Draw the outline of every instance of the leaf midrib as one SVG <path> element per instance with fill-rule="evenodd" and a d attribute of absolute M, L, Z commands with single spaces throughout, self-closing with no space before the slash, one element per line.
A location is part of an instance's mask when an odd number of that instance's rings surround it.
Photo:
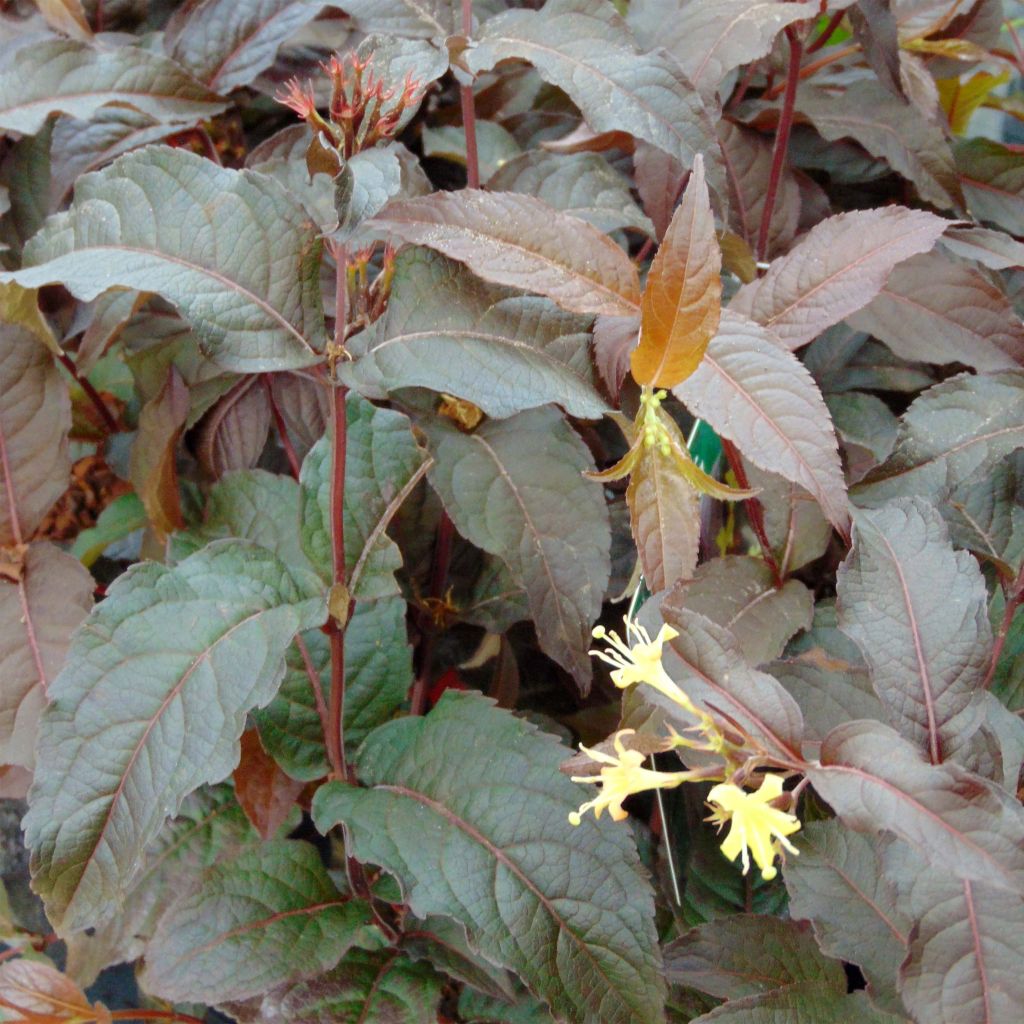
<path fill-rule="evenodd" d="M 41 270 L 50 263 L 96 251 L 100 252 L 107 251 L 140 254 L 178 265 L 215 281 L 224 286 L 225 290 L 239 294 L 267 313 L 270 318 L 279 324 L 289 333 L 296 338 L 309 353 L 318 354 L 305 337 L 289 322 L 285 316 L 266 301 L 240 283 L 214 270 L 155 249 L 149 249 L 123 244 L 116 245 L 91 245 L 71 250 L 43 263 L 22 269 L 27 272 Z M 123 285 L 121 287 L 130 288 L 135 286 Z"/>
<path fill-rule="evenodd" d="M 557 911 L 545 894 L 519 866 L 498 846 L 472 825 L 440 802 L 423 793 L 402 785 L 380 784 L 373 789 L 389 792 L 416 801 L 437 814 L 472 839 L 521 881 L 524 886 L 532 893 L 562 934 L 568 935 L 591 963 L 596 971 L 607 983 L 609 992 L 615 993 L 624 1009 L 628 1011 L 632 1009 L 620 992 L 617 981 L 607 974 L 600 960 L 595 956 L 586 942 Z"/>
<path fill-rule="evenodd" d="M 968 847 L 984 861 L 992 865 L 993 869 L 992 875 L 1002 879 L 1002 887 L 1018 894 L 1022 887 L 1013 885 L 1011 880 L 1012 876 L 1007 877 L 1007 870 L 992 853 L 976 842 L 965 833 L 956 829 L 941 816 L 922 803 L 906 790 L 902 789 L 880 776 L 853 765 L 843 764 L 824 765 L 819 763 L 813 771 L 827 774 L 852 775 L 860 782 L 876 785 L 892 794 L 898 799 L 913 806 L 917 811 L 935 823 L 958 843 Z"/>
<path fill-rule="evenodd" d="M 526 258 L 542 265 L 560 274 L 567 283 L 584 284 L 589 288 L 611 297 L 619 310 L 626 308 L 634 312 L 639 307 L 639 285 L 637 284 L 638 299 L 634 299 L 597 280 L 582 273 L 570 263 L 560 262 L 534 248 L 529 248 L 513 240 L 486 233 L 463 222 L 430 220 L 425 218 L 407 219 L 395 219 L 392 213 L 392 217 L 373 218 L 374 222 L 386 225 L 401 236 L 403 227 L 410 226 L 414 229 L 439 228 L 451 237 L 460 234 L 467 237 L 472 241 L 491 249 L 496 245 L 522 253 Z M 546 295 L 563 308 L 582 313 L 594 313 L 594 310 L 584 310 L 576 306 L 568 306 L 551 292 L 539 292 Z M 409 240 L 416 244 L 428 244 L 432 247 L 441 249 L 436 240 L 429 242 L 415 238 Z M 466 256 L 448 253 L 454 260 L 473 266 Z M 608 243 L 622 253 L 610 239 Z M 623 315 L 620 311 L 606 315 Z M 628 261 L 623 252 L 623 258 Z"/>
<path fill-rule="evenodd" d="M 802 454 L 795 444 L 776 422 L 739 381 L 729 374 L 713 356 L 710 344 L 703 360 L 712 370 L 720 375 L 752 408 L 763 422 L 768 423 L 772 429 L 795 458 L 803 471 L 814 484 L 816 495 L 826 509 L 831 509 L 834 515 L 838 513 L 831 501 L 825 480 L 820 479 L 818 474 Z M 845 520 L 845 516 L 837 516 L 840 520 Z"/>
<path fill-rule="evenodd" d="M 928 662 L 925 654 L 909 585 L 901 563 L 891 543 L 882 530 L 875 529 L 888 555 L 899 582 L 901 595 L 908 618 L 908 626 L 913 642 L 922 689 L 926 714 L 926 727 L 929 757 L 933 764 L 939 764 L 943 760 L 942 743 L 937 722 L 936 704 Z"/>
<path fill-rule="evenodd" d="M 233 625 L 208 647 L 197 655 L 193 662 L 174 685 L 147 724 L 143 734 L 135 746 L 114 790 L 110 795 L 110 802 L 106 813 L 93 841 L 88 855 L 81 864 L 79 876 L 65 903 L 66 908 L 71 907 L 88 872 L 111 823 L 115 810 L 136 762 L 156 724 L 182 690 L 196 669 L 209 658 L 212 652 L 238 629 L 267 613 L 268 609 L 260 608 Z"/>

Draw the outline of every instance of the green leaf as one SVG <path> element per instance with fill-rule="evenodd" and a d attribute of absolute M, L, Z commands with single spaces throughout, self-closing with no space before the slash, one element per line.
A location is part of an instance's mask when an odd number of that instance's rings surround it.
<path fill-rule="evenodd" d="M 373 953 L 354 948 L 328 973 L 272 992 L 264 997 L 259 1008 L 259 1021 L 263 1024 L 351 1024 L 436 1024 L 443 980 L 427 963 L 414 963 L 398 950 L 380 950 Z"/>
<path fill-rule="evenodd" d="M 898 428 L 897 418 L 885 402 L 875 395 L 854 390 L 842 393 L 825 395 L 825 401 L 837 432 L 848 449 L 852 446 L 863 448 L 870 453 L 873 461 L 872 466 L 884 461 L 895 446 Z"/>
<path fill-rule="evenodd" d="M 786 350 L 772 333 L 747 318 L 726 310 L 717 335 L 711 340 L 702 363 L 690 377 L 672 390 L 674 394 L 721 435 L 736 443 L 751 463 L 793 481 L 812 493 L 830 522 L 845 533 L 849 522 L 848 504 L 837 442 L 829 414 L 816 383 L 796 357 Z"/>
<path fill-rule="evenodd" d="M 878 295 L 865 307 L 848 319 L 849 326 L 878 338 L 904 360 L 937 363 L 962 363 L 984 372 L 1018 368 L 1024 361 L 1024 326 L 1004 291 L 985 274 L 936 252 L 916 255 L 896 266 Z"/>
<path fill-rule="evenodd" d="M 489 191 L 520 191 L 533 194 L 529 189 L 509 189 L 493 184 L 493 176 L 500 168 L 522 154 L 522 149 L 509 131 L 493 121 L 476 120 L 476 144 L 480 178 L 487 182 Z M 423 131 L 423 157 L 435 157 L 466 165 L 466 143 L 465 132 L 461 125 L 449 124 L 436 127 L 425 127 Z"/>
<path fill-rule="evenodd" d="M 793 918 L 810 920 L 822 950 L 833 957 L 859 965 L 868 980 L 872 996 L 888 1009 L 902 1009 L 896 990 L 897 967 L 905 957 L 912 923 L 897 904 L 895 884 L 882 873 L 882 859 L 876 840 L 847 830 L 838 821 L 807 822 L 794 839 L 801 855 L 787 859 L 783 873 L 790 900 L 790 912 Z"/>
<path fill-rule="evenodd" d="M 913 255 L 930 250 L 950 222 L 924 211 L 892 206 L 883 208 L 842 213 L 819 222 L 788 252 L 774 261 L 765 275 L 738 290 L 730 308 L 771 329 L 787 348 L 796 349 L 811 341 L 822 332 L 868 304 L 882 288 L 894 266 Z"/>
<path fill-rule="evenodd" d="M 76 537 L 70 552 L 87 568 L 91 567 L 107 548 L 147 525 L 148 519 L 143 505 L 137 494 L 133 492 L 119 496 L 102 511 L 94 527 L 84 530 Z"/>
<path fill-rule="evenodd" d="M 18 49 L 0 72 L 0 129 L 32 136 L 41 129 L 51 113 L 61 112 L 85 121 L 107 104 L 128 106 L 157 119 L 166 121 L 203 120 L 224 110 L 226 103 L 167 57 L 133 46 L 100 47 L 67 39 L 45 39 Z"/>
<path fill-rule="evenodd" d="M 917 749 L 888 727 L 877 722 L 861 721 L 838 726 L 823 742 L 819 765 L 811 765 L 806 772 L 815 788 L 848 827 L 870 835 L 888 831 L 916 847 L 926 862 L 966 881 L 980 881 L 1016 893 L 1024 892 L 1024 812 L 1014 798 L 997 786 L 949 762 L 937 766 L 926 763 Z"/>
<path fill-rule="evenodd" d="M 326 616 L 323 597 L 312 598 L 284 564 L 267 552 L 242 542 L 221 540 L 172 568 L 148 562 L 136 566 L 118 578 L 73 640 L 65 668 L 48 690 L 51 701 L 42 719 L 38 751 L 40 764 L 25 821 L 26 842 L 33 852 L 34 885 L 45 901 L 51 922 L 64 934 L 97 924 L 115 914 L 140 867 L 140 856 L 187 794 L 205 783 L 225 779 L 237 762 L 246 712 L 271 700 L 283 673 L 285 652 L 295 633 L 321 624 Z"/>
<path fill-rule="evenodd" d="M 927 390 L 914 401 L 902 418 L 896 447 L 890 458 L 851 490 L 854 500 L 863 507 L 876 507 L 892 497 L 922 495 L 940 506 L 955 486 L 972 476 L 990 472 L 994 465 L 1008 454 L 1024 446 L 1024 372 L 1008 371 L 984 376 L 961 374 Z"/>
<path fill-rule="evenodd" d="M 38 722 L 46 701 L 47 686 L 62 666 L 72 633 L 92 607 L 93 578 L 77 561 L 52 544 L 41 541 L 29 544 L 18 581 L 0 578 L 0 765 L 18 765 L 31 769 L 34 765 L 34 751 Z"/>
<path fill-rule="evenodd" d="M 629 181 L 600 155 L 595 153 L 560 154 L 539 150 L 532 150 L 504 163 L 487 182 L 488 190 L 518 192 L 534 196 L 557 209 L 589 222 L 600 231 L 607 233 L 628 228 L 653 236 L 654 226 L 632 198 Z"/>
<path fill-rule="evenodd" d="M 661 1016 L 665 996 L 653 926 L 653 904 L 627 829 L 588 819 L 574 829 L 565 817 L 579 802 L 580 791 L 556 770 L 565 751 L 551 738 L 478 696 L 448 691 L 427 718 L 402 720 L 380 728 L 367 740 L 359 756 L 358 771 L 369 790 L 331 782 L 315 794 L 313 812 L 317 827 L 324 832 L 343 820 L 348 826 L 356 856 L 379 864 L 399 878 L 413 913 L 451 916 L 465 925 L 472 945 L 488 958 L 516 970 L 534 993 L 549 1003 L 556 1018 L 589 1024 L 647 1024 Z"/>
<path fill-rule="evenodd" d="M 393 573 L 402 565 L 401 552 L 385 531 L 395 513 L 427 468 L 429 458 L 413 437 L 408 419 L 398 412 L 377 408 L 357 395 L 347 396 L 347 442 L 344 512 L 347 584 L 354 600 L 385 597 L 399 592 Z M 325 436 L 309 451 L 301 470 L 301 539 L 304 552 L 326 581 L 333 579 L 330 516 L 332 441 Z"/>
<path fill-rule="evenodd" d="M 277 182 L 251 171 L 233 171 L 183 150 L 152 145 L 122 157 L 103 170 L 79 179 L 72 209 L 51 217 L 25 250 L 25 268 L 13 274 L 0 274 L 0 281 L 15 280 L 29 288 L 59 282 L 81 299 L 91 300 L 112 286 L 162 294 L 191 322 L 208 354 L 224 369 L 248 373 L 313 365 L 325 340 L 319 281 L 320 242 L 300 206 Z"/>
<path fill-rule="evenodd" d="M 396 388 L 417 386 L 451 394 L 474 403 L 490 416 L 503 417 L 546 403 L 560 403 L 570 414 L 586 418 L 599 418 L 608 407 L 595 388 L 589 352 L 589 318 L 562 311 L 548 301 L 484 283 L 458 264 L 422 248 L 404 251 L 398 258 L 386 314 L 348 344 L 355 361 L 341 366 L 341 374 L 346 383 L 371 397 L 382 397 Z"/>
<path fill-rule="evenodd" d="M 330 971 L 353 945 L 376 945 L 380 942 L 367 902 L 344 899 L 331 882 L 315 847 L 300 841 L 280 840 L 268 842 L 206 872 L 193 891 L 176 898 L 163 916 L 148 947 L 140 984 L 151 994 L 170 1001 L 226 1002 L 260 995 L 281 984 Z"/>
<path fill-rule="evenodd" d="M 991 222 L 1014 235 L 1024 235 L 1024 199 L 1021 194 L 1024 187 L 1024 161 L 1020 154 L 993 140 L 982 138 L 976 138 L 959 143 L 955 150 L 956 165 L 970 211 L 977 220 Z"/>
<path fill-rule="evenodd" d="M 769 994 L 779 989 L 810 983 L 845 993 L 846 979 L 841 964 L 822 956 L 810 931 L 795 922 L 767 916 L 735 915 L 696 927 L 664 948 L 666 976 L 670 982 L 685 985 L 718 998 L 730 1000 Z"/>
<path fill-rule="evenodd" d="M 960 751 L 981 723 L 980 697 L 991 656 L 992 634 L 987 615 L 988 594 L 978 563 L 967 553 L 954 551 L 940 513 L 923 498 L 895 500 L 874 512 L 861 512 L 855 520 L 853 549 L 839 570 L 837 589 L 840 628 L 856 642 L 870 670 L 872 682 L 892 725 L 906 738 L 919 746 L 935 765 Z"/>
<path fill-rule="evenodd" d="M 673 588 L 671 599 L 673 607 L 683 607 L 700 614 L 731 632 L 745 661 L 752 665 L 759 665 L 779 657 L 789 639 L 796 633 L 810 627 L 813 615 L 813 595 L 800 581 L 791 579 L 776 589 L 771 571 L 763 559 L 746 556 L 732 555 L 707 561 L 697 569 L 691 580 L 681 581 Z"/>
<path fill-rule="evenodd" d="M 589 654 L 591 625 L 598 615 L 610 573 L 610 533 L 607 510 L 600 487 L 580 475 L 595 468 L 589 451 L 556 410 L 546 407 L 520 413 L 510 419 L 487 421 L 469 436 L 438 420 L 423 425 L 431 440 L 436 462 L 429 475 L 458 531 L 476 546 L 503 559 L 512 577 L 526 592 L 542 649 L 574 676 L 583 691 L 589 688 L 592 672 Z M 565 509 L 572 509 L 571 521 L 564 520 Z"/>
<path fill-rule="evenodd" d="M 708 161 L 708 182 L 721 199 L 727 196 L 721 156 L 710 115 L 675 59 L 660 49 L 642 54 L 627 25 L 604 0 L 549 0 L 541 11 L 512 10 L 491 19 L 484 25 L 466 61 L 475 73 L 489 70 L 505 59 L 529 60 L 543 79 L 567 93 L 594 132 L 622 130 L 659 147 L 689 168 L 698 152 Z"/>
<path fill-rule="evenodd" d="M 457 921 L 447 917 L 433 916 L 421 921 L 409 920 L 401 938 L 401 949 L 407 955 L 417 960 L 428 962 L 435 968 L 465 983 L 464 992 L 471 988 L 503 1002 L 511 1000 L 514 994 L 509 972 L 487 960 L 470 948 L 465 928 Z"/>
<path fill-rule="evenodd" d="M 0 245 L 6 245 L 16 253 L 20 253 L 24 243 L 40 228 L 50 210 L 51 149 L 52 126 L 48 122 L 36 135 L 23 137 L 16 142 L 9 142 L 6 154 L 0 163 L 0 186 L 7 189 L 11 209 L 0 220 Z"/>
<path fill-rule="evenodd" d="M 199 789 L 184 799 L 178 816 L 167 823 L 144 855 L 141 870 L 117 915 L 96 928 L 68 936 L 67 972 L 82 985 L 91 985 L 101 970 L 113 964 L 135 960 L 141 956 L 161 916 L 173 898 L 192 886 L 202 870 L 259 843 L 260 839 L 236 799 L 231 784 Z"/>
<path fill-rule="evenodd" d="M 908 956 L 900 968 L 900 995 L 915 1020 L 927 1020 L 936 1024 L 965 1024 L 969 1022 L 1014 1022 L 1024 1001 L 1024 981 L 1020 968 L 1024 951 L 1024 901 L 986 885 L 952 878 L 942 870 L 923 868 L 914 852 L 903 844 L 894 844 L 886 851 L 885 870 L 898 887 L 901 908 L 915 919 Z"/>
<path fill-rule="evenodd" d="M 456 192 L 437 192 L 423 198 L 393 201 L 370 223 L 409 243 L 429 246 L 469 266 L 474 273 L 488 281 L 542 294 L 571 312 L 627 315 L 635 311 L 641 299 L 637 272 L 626 253 L 612 240 L 586 222 L 559 211 L 536 198 L 515 192 L 495 193 L 466 189 Z"/>
<path fill-rule="evenodd" d="M 411 649 L 406 639 L 406 602 L 398 596 L 357 604 L 346 628 L 345 667 L 344 738 L 347 752 L 352 755 L 372 729 L 392 718 L 405 700 L 412 682 Z M 321 721 L 306 664 L 297 645 L 288 649 L 286 675 L 277 694 L 267 707 L 252 713 L 265 748 L 290 777 L 308 782 L 325 776 L 329 771 Z M 330 693 L 330 651 L 328 637 L 317 629 L 302 636 L 325 697 Z"/>
<path fill-rule="evenodd" d="M 543 1005 L 527 997 L 512 1005 L 505 1001 L 482 995 L 466 987 L 460 994 L 458 1004 L 459 1018 L 472 1024 L 552 1024 L 552 1018 Z"/>
<path fill-rule="evenodd" d="M 48 350 L 26 325 L 0 320 L 0 475 L 3 481 L 0 493 L 0 546 L 19 544 L 30 539 L 51 507 L 68 486 L 71 466 L 68 449 L 68 433 L 71 423 L 71 411 L 67 388 Z"/>
<path fill-rule="evenodd" d="M 950 531 L 950 536 L 955 546 L 965 548 L 994 563 L 1007 579 L 1013 576 L 1012 564 L 1018 561 L 1024 549 L 1024 453 L 1019 450 L 1003 460 L 991 470 L 986 469 L 957 484 L 949 496 L 939 507 Z"/>
<path fill-rule="evenodd" d="M 292 478 L 256 469 L 230 473 L 221 478 L 209 491 L 202 523 L 191 529 L 177 532 L 171 540 L 171 549 L 175 558 L 181 560 L 214 540 L 234 538 L 250 541 L 272 553 L 293 570 L 312 570 L 299 542 L 298 531 L 300 520 L 300 487 Z"/>
<path fill-rule="evenodd" d="M 202 0 L 175 11 L 165 27 L 163 45 L 168 55 L 206 85 L 222 94 L 248 84 L 273 63 L 279 46 L 319 14 L 324 5 L 313 0 L 261 0 L 240 5 L 229 0 Z"/>

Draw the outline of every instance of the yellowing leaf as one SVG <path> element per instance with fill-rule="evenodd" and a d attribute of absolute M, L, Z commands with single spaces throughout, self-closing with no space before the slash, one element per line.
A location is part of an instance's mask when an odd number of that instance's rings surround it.
<path fill-rule="evenodd" d="M 629 507 L 631 528 L 637 547 L 646 585 L 655 594 L 679 580 L 692 575 L 698 561 L 700 533 L 700 508 L 699 493 L 690 484 L 671 455 L 663 455 L 658 448 L 641 444 L 634 449 L 640 455 L 633 467 L 626 496 Z"/>
<path fill-rule="evenodd" d="M 721 308 L 721 258 L 704 175 L 703 159 L 699 156 L 694 161 L 692 176 L 651 268 L 642 300 L 640 342 L 631 359 L 632 374 L 639 384 L 670 388 L 684 381 L 700 364 L 709 341 L 717 330 Z"/>
<path fill-rule="evenodd" d="M 46 22 L 57 31 L 72 38 L 82 41 L 90 40 L 93 34 L 85 15 L 81 0 L 36 0 L 36 5 Z"/>
<path fill-rule="evenodd" d="M 101 1004 L 91 1005 L 84 993 L 71 979 L 46 962 L 23 959 L 18 959 L 3 964 L 0 968 L 0 999 L 4 1008 L 4 1020 L 26 1022 L 38 1021 L 57 1022 L 91 1021 L 97 1024 L 109 1024 L 111 1018 L 108 1011 Z"/>
<path fill-rule="evenodd" d="M 979 71 L 964 82 L 958 77 L 940 79 L 936 83 L 941 103 L 948 119 L 951 131 L 956 135 L 965 134 L 972 115 L 987 99 L 993 90 L 1010 79 L 1009 70 L 997 75 Z"/>

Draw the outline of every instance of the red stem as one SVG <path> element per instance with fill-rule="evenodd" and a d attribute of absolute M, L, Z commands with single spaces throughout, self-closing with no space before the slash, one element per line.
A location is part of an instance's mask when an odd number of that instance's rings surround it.
<path fill-rule="evenodd" d="M 344 504 L 347 432 L 346 403 L 347 388 L 335 381 L 333 385 L 333 434 L 330 506 L 334 586 L 344 587 L 347 582 L 344 525 Z M 344 626 L 332 617 L 330 624 L 331 678 L 328 717 L 329 730 L 325 738 L 328 756 L 335 776 L 343 780 L 350 779 L 345 758 L 343 721 L 345 685 L 345 669 Z M 347 250 L 343 245 L 335 248 L 336 270 L 335 347 L 339 352 L 343 350 L 347 320 Z"/>
<path fill-rule="evenodd" d="M 93 404 L 107 429 L 108 433 L 118 433 L 120 428 L 116 420 L 97 390 L 85 376 L 80 373 L 71 358 L 67 354 L 62 352 L 58 357 L 59 360 Z"/>
<path fill-rule="evenodd" d="M 846 10 L 839 10 L 834 13 L 826 25 L 816 39 L 809 44 L 805 52 L 807 56 L 816 52 L 824 46 L 829 40 L 843 19 L 846 13 Z"/>
<path fill-rule="evenodd" d="M 779 588 L 784 584 L 783 576 L 767 535 L 764 519 L 764 511 L 761 502 L 755 497 L 744 500 L 748 519 L 761 547 L 764 560 L 772 572 L 774 587 Z M 749 489 L 749 483 L 740 453 L 734 444 L 724 438 L 720 438 L 722 448 L 738 486 L 743 489 Z"/>
<path fill-rule="evenodd" d="M 288 461 L 291 473 L 295 479 L 299 479 L 301 467 L 297 455 L 289 437 L 285 421 L 275 398 L 270 375 L 265 373 L 260 376 L 267 396 L 270 409 L 278 433 L 279 439 Z"/>
<path fill-rule="evenodd" d="M 1013 582 L 1005 591 L 1005 605 L 1003 618 L 995 638 L 990 663 L 982 686 L 985 690 L 991 685 L 1011 626 L 1016 612 L 1024 599 L 1024 564 Z"/>
<path fill-rule="evenodd" d="M 774 146 L 769 181 L 763 209 L 756 251 L 757 262 L 764 261 L 767 249 L 771 221 L 777 196 L 794 116 L 795 101 L 800 72 L 800 64 L 802 53 L 802 43 L 796 31 L 790 26 L 785 30 L 790 49 L 790 55 L 783 103 Z"/>

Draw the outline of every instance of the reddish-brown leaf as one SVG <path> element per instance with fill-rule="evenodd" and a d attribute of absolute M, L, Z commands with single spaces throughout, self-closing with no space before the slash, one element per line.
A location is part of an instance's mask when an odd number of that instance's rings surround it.
<path fill-rule="evenodd" d="M 75 1022 L 84 1020 L 104 1024 L 111 1022 L 110 1012 L 100 1004 L 92 1005 L 78 985 L 47 962 L 37 960 L 17 959 L 0 964 L 0 1004 L 3 1008 L 3 1020 L 16 1022 L 61 1021 Z"/>
<path fill-rule="evenodd" d="M 884 285 L 894 266 L 911 256 L 929 250 L 950 223 L 928 212 L 895 207 L 849 212 L 832 217 L 815 226 L 788 254 L 774 261 L 765 276 L 741 288 L 729 306 L 770 329 L 788 348 L 795 349 L 813 340 L 818 334 L 868 304 Z"/>
<path fill-rule="evenodd" d="M 243 377 L 203 418 L 198 429 L 197 457 L 205 472 L 215 480 L 220 479 L 226 472 L 254 468 L 266 443 L 271 423 L 271 412 L 266 391 L 257 376 Z"/>
<path fill-rule="evenodd" d="M 718 126 L 729 190 L 729 226 L 752 247 L 756 244 L 762 217 L 771 169 L 773 147 L 771 138 L 723 119 Z M 768 256 L 773 255 L 786 249 L 797 233 L 801 211 L 801 196 L 799 183 L 792 170 L 784 169 L 780 178 L 768 238 Z"/>
<path fill-rule="evenodd" d="M 627 492 L 632 532 L 637 546 L 646 585 L 652 593 L 657 593 L 681 578 L 690 577 L 698 561 L 700 533 L 700 508 L 699 495 L 679 470 L 673 457 L 664 455 L 655 447 L 641 446 L 641 456 L 633 467 Z"/>
<path fill-rule="evenodd" d="M 727 309 L 722 318 L 722 324 L 697 372 L 675 390 L 675 395 L 722 436 L 736 443 L 753 464 L 800 484 L 814 495 L 828 519 L 843 533 L 849 525 L 848 501 L 835 433 L 827 407 L 810 373 L 794 355 L 786 350 L 770 332 Z"/>
<path fill-rule="evenodd" d="M 241 740 L 241 759 L 233 774 L 236 796 L 246 815 L 264 840 L 270 840 L 285 821 L 305 783 L 294 780 L 284 773 L 262 747 L 257 729 L 250 729 L 243 733 Z"/>
<path fill-rule="evenodd" d="M 628 315 L 635 312 L 640 300 L 639 276 L 625 252 L 607 236 L 581 219 L 558 211 L 533 196 L 515 193 L 489 193 L 468 189 L 453 193 L 440 192 L 417 199 L 393 201 L 371 222 L 409 243 L 425 245 L 463 263 L 483 279 L 546 295 L 564 308 L 574 312 Z"/>
<path fill-rule="evenodd" d="M 177 443 L 185 424 L 189 409 L 189 395 L 188 390 L 176 368 L 170 367 L 164 386 L 156 397 L 145 406 L 139 416 L 139 430 L 131 452 L 130 467 L 131 480 L 144 505 L 154 531 L 160 540 L 184 524 L 181 508 L 176 461 Z"/>
<path fill-rule="evenodd" d="M 632 374 L 639 384 L 670 388 L 685 380 L 699 365 L 709 342 L 718 327 L 721 310 L 721 258 L 704 173 L 703 159 L 698 157 L 679 207 L 674 215 L 650 270 L 642 300 L 640 344 L 631 356 Z"/>
<path fill-rule="evenodd" d="M 639 326 L 639 318 L 635 316 L 619 317 L 599 316 L 595 321 L 593 331 L 594 358 L 598 370 L 612 398 L 617 402 L 622 384 L 629 370 L 630 356 L 637 341 Z"/>
<path fill-rule="evenodd" d="M 46 687 L 62 666 L 72 631 L 79 625 L 92 606 L 93 579 L 77 560 L 48 542 L 37 542 L 28 546 L 22 577 L 18 582 L 0 580 L 0 764 L 32 768 L 38 719 L 44 707 Z"/>
<path fill-rule="evenodd" d="M 53 504 L 66 488 L 70 471 L 67 436 L 71 421 L 70 403 L 66 387 L 49 353 L 35 334 L 20 319 L 17 323 L 0 321 L 0 514 L 0 545 L 20 544 L 30 538 Z"/>
<path fill-rule="evenodd" d="M 933 251 L 915 256 L 896 267 L 883 288 L 871 303 L 848 319 L 851 327 L 874 335 L 904 360 L 944 364 L 958 361 L 983 372 L 1017 368 L 1024 364 L 1024 325 L 1006 294 L 982 273 Z"/>
<path fill-rule="evenodd" d="M 81 41 L 87 41 L 92 39 L 93 34 L 85 15 L 81 0 L 34 0 L 40 12 L 49 25 L 62 34 Z"/>

